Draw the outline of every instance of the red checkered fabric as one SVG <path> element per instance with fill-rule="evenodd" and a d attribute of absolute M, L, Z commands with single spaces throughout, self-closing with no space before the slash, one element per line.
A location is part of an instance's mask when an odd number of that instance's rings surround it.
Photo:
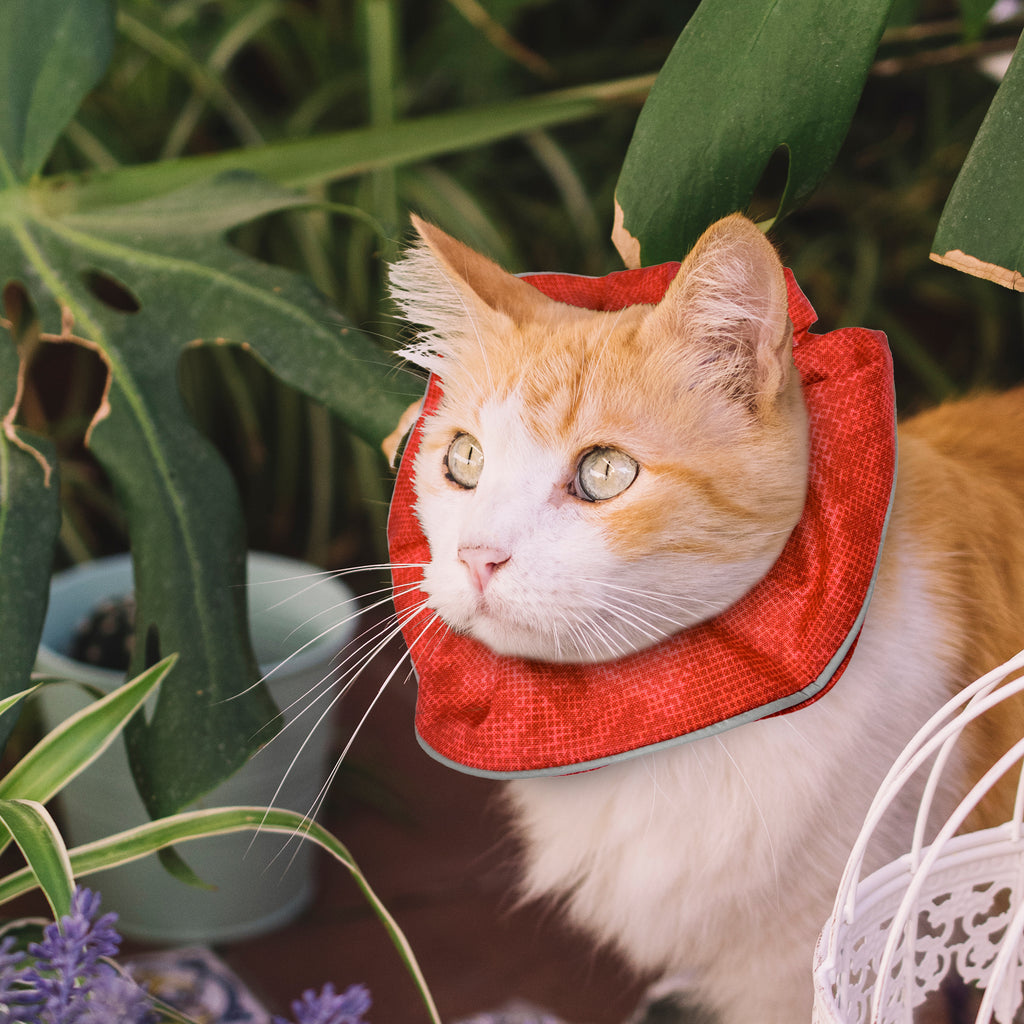
<path fill-rule="evenodd" d="M 746 596 L 715 618 L 669 637 L 650 649 L 613 661 L 588 665 L 544 663 L 497 655 L 474 639 L 448 631 L 437 638 L 430 610 L 415 610 L 426 597 L 414 586 L 423 579 L 420 569 L 394 568 L 395 600 L 418 679 L 416 730 L 421 743 L 436 758 L 470 773 L 491 777 L 561 774 L 584 770 L 666 744 L 683 741 L 801 706 L 821 696 L 843 673 L 859 634 L 876 571 L 895 480 L 896 444 L 891 356 L 883 333 L 853 327 L 819 335 L 807 332 L 817 316 L 787 270 L 789 312 L 794 328 L 794 359 L 800 374 L 810 418 L 809 490 L 804 512 L 774 567 Z M 679 264 L 667 264 L 593 279 L 552 273 L 524 278 L 550 297 L 575 305 L 604 310 L 660 301 Z M 420 423 L 413 430 L 396 482 L 388 529 L 391 559 L 397 566 L 429 562 L 429 548 L 414 512 L 413 462 L 420 442 L 422 419 L 435 411 L 442 387 L 436 378 L 430 381 Z"/>

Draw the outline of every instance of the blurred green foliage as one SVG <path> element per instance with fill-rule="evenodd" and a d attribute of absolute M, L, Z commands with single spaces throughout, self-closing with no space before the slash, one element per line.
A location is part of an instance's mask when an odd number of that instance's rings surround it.
<path fill-rule="evenodd" d="M 561 87 L 657 71 L 697 4 L 642 0 L 598 10 L 584 0 L 431 0 L 402 4 L 384 0 L 208 0 L 125 0 L 120 4 L 115 61 L 55 151 L 48 171 L 131 164 L 355 127 L 380 119 L 414 117 Z M 772 232 L 828 327 L 856 323 L 887 329 L 896 355 L 901 406 L 910 409 L 954 391 L 1018 380 L 1022 373 L 1020 301 L 992 285 L 928 264 L 927 252 L 944 201 L 997 85 L 978 68 L 975 52 L 1010 49 L 1019 23 L 994 29 L 977 44 L 965 41 L 955 5 L 902 5 L 893 16 L 908 25 L 889 29 L 835 167 L 808 202 Z M 321 192 L 338 210 L 287 211 L 241 229 L 235 241 L 252 254 L 302 270 L 364 330 L 389 340 L 395 329 L 382 312 L 383 262 L 403 240 L 406 208 L 415 209 L 516 270 L 551 268 L 598 275 L 621 265 L 609 240 L 615 183 L 638 110 L 625 104 L 599 118 L 332 185 Z M 313 404 L 279 383 L 243 352 L 197 350 L 184 360 L 182 379 L 196 419 L 226 454 L 242 490 L 252 545 L 335 564 L 372 561 L 390 481 L 377 456 Z M 96 469 L 80 449 L 69 448 L 65 482 L 77 495 L 63 533 L 66 550 L 75 558 L 124 543 L 109 528 L 117 520 Z M 73 391 L 88 391 L 90 355 L 80 350 L 47 356 L 74 360 Z M 770 168 L 752 212 L 767 212 L 782 190 Z M 77 419 L 56 417 L 70 436 Z"/>
<path fill-rule="evenodd" d="M 112 66 L 58 144 L 46 172 L 99 170 L 355 128 L 657 70 L 695 5 L 620 4 L 598 18 L 588 3 L 510 0 L 482 7 L 466 1 L 400 4 L 385 0 L 284 2 L 241 0 L 122 0 Z M 615 106 L 598 120 L 518 138 L 419 164 L 367 174 L 314 190 L 326 207 L 276 214 L 236 231 L 234 242 L 254 256 L 303 271 L 346 316 L 388 346 L 396 329 L 383 311 L 384 264 L 404 240 L 407 208 L 415 209 L 515 268 L 558 267 L 600 274 L 619 265 L 608 239 L 612 191 L 639 105 Z M 378 456 L 314 403 L 284 386 L 242 350 L 197 349 L 182 360 L 182 383 L 193 417 L 226 456 L 241 490 L 251 546 L 296 555 L 326 565 L 377 561 L 391 478 Z M 24 414 L 32 426 L 58 425 L 67 510 L 61 536 L 67 560 L 76 560 L 126 546 L 123 527 L 100 470 L 80 441 L 102 383 L 103 367 L 87 350 L 48 346 L 41 350 Z"/>

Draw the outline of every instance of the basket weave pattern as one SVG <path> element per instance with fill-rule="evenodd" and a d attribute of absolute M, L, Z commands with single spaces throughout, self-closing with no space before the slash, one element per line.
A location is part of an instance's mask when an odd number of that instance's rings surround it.
<path fill-rule="evenodd" d="M 924 841 L 929 810 L 953 750 L 967 724 L 981 715 L 998 712 L 998 704 L 1024 689 L 1024 679 L 1011 679 L 1024 668 L 1024 652 L 968 687 L 927 723 L 905 750 L 878 792 L 848 863 L 832 914 L 819 940 L 814 966 L 816 1024 L 910 1024 L 915 1011 L 952 971 L 984 992 L 975 1020 L 1010 1024 L 1024 997 L 1024 788 L 1019 781 L 1013 818 L 999 827 L 957 835 L 965 819 L 993 785 L 1007 772 L 1021 773 L 1024 738 L 999 759 L 952 813 L 928 846 Z M 910 852 L 866 877 L 861 877 L 866 850 L 902 788 L 931 763 Z"/>

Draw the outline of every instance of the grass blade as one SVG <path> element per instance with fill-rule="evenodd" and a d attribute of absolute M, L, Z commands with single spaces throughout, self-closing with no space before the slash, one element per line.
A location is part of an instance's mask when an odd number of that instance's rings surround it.
<path fill-rule="evenodd" d="M 432 1022 L 441 1024 L 437 1010 L 411 946 L 394 919 L 374 891 L 345 846 L 323 827 L 294 811 L 257 807 L 228 807 L 186 812 L 151 822 L 69 851 L 70 866 L 75 877 L 99 871 L 139 859 L 163 848 L 202 837 L 248 831 L 299 836 L 315 843 L 346 867 L 382 923 L 415 983 Z M 34 888 L 37 883 L 30 869 L 23 869 L 0 880 L 0 905 Z"/>
<path fill-rule="evenodd" d="M 116 738 L 127 721 L 159 685 L 177 660 L 177 655 L 171 655 L 137 677 L 67 719 L 45 737 L 14 766 L 0 782 L 0 798 L 30 800 L 45 803 L 68 782 L 99 757 Z"/>
<path fill-rule="evenodd" d="M 10 833 L 24 856 L 28 866 L 25 870 L 34 880 L 30 888 L 38 884 L 49 902 L 56 920 L 70 913 L 71 901 L 74 888 L 74 878 L 67 850 L 55 823 L 45 807 L 35 801 L 0 799 L 0 821 Z"/>

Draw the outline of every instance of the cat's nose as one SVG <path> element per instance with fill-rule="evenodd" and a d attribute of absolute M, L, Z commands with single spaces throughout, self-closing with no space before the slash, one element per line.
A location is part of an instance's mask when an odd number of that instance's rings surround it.
<path fill-rule="evenodd" d="M 479 593 L 483 594 L 495 571 L 501 566 L 508 562 L 511 556 L 508 552 L 498 549 L 486 547 L 461 547 L 458 551 L 459 560 L 466 566 L 473 584 Z"/>

